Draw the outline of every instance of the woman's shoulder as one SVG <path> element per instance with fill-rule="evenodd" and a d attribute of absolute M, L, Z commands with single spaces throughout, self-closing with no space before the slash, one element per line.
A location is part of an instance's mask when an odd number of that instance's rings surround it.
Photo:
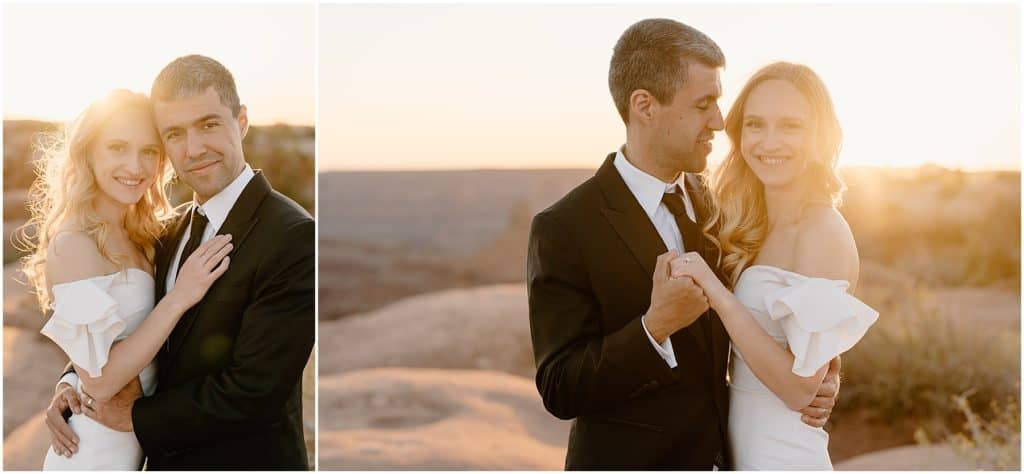
<path fill-rule="evenodd" d="M 818 277 L 850 281 L 851 285 L 855 282 L 859 269 L 859 258 L 853 234 L 846 220 L 838 210 L 831 206 L 815 206 L 807 209 L 798 224 L 795 252 L 796 256 L 795 268 L 798 273 Z"/>
<path fill-rule="evenodd" d="M 826 205 L 814 205 L 806 209 L 802 215 L 798 225 L 798 229 L 799 237 L 804 237 L 808 235 L 820 235 L 823 233 L 831 237 L 841 238 L 850 237 L 852 240 L 852 232 L 844 216 L 834 207 Z"/>
<path fill-rule="evenodd" d="M 106 275 L 112 273 L 111 264 L 101 254 L 94 238 L 84 231 L 68 227 L 61 227 L 49 243 L 47 250 L 46 267 L 47 281 L 51 286 Z"/>

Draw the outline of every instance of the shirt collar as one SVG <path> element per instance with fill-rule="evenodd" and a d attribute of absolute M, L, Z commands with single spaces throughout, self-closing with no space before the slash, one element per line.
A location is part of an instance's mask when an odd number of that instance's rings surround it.
<path fill-rule="evenodd" d="M 201 205 L 197 203 L 195 205 L 203 215 L 207 217 L 211 229 L 220 229 L 237 200 L 251 179 L 256 175 L 247 163 L 242 171 L 228 186 Z"/>
<path fill-rule="evenodd" d="M 641 170 L 629 162 L 620 148 L 617 152 L 613 163 L 620 175 L 647 215 L 652 219 L 660 204 L 665 193 L 675 192 L 674 188 L 678 186 L 682 191 L 682 198 L 686 204 L 690 201 L 685 184 L 685 173 L 681 173 L 675 182 L 667 183 Z"/>

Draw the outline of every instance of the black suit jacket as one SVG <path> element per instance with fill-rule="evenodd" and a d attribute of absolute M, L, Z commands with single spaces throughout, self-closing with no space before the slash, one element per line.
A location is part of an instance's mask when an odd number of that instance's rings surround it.
<path fill-rule="evenodd" d="M 148 469 L 227 469 L 244 470 L 271 469 L 308 470 L 302 420 L 302 373 L 314 343 L 315 253 L 314 222 L 310 215 L 293 201 L 273 190 L 264 176 L 258 171 L 239 197 L 217 234 L 232 234 L 233 249 L 229 269 L 213 285 L 203 299 L 181 318 L 157 356 L 158 382 L 155 394 L 136 400 L 132 414 L 134 431 L 148 458 Z M 156 297 L 162 299 L 166 290 L 166 277 L 188 220 L 185 213 L 159 245 L 156 260 Z"/>
<path fill-rule="evenodd" d="M 671 370 L 649 342 L 640 318 L 649 308 L 656 257 L 667 250 L 657 231 L 613 165 L 615 154 L 610 154 L 595 175 L 535 217 L 530 231 L 527 267 L 531 333 L 537 368 L 536 383 L 547 410 L 561 419 L 575 419 L 569 436 L 566 469 L 710 469 L 714 463 L 721 467 L 731 466 L 726 439 L 728 400 L 726 377 L 729 340 L 720 320 L 712 311 L 703 315 L 710 327 L 710 339 L 695 323 L 670 336 L 679 367 Z M 699 221 L 705 220 L 704 187 L 692 174 L 686 178 Z M 709 262 L 716 262 L 716 255 L 704 255 Z M 707 252 L 714 247 L 700 245 Z"/>

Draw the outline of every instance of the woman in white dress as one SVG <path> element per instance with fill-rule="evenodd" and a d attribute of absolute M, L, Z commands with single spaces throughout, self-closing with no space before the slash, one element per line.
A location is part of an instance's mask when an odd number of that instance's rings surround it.
<path fill-rule="evenodd" d="M 722 249 L 721 267 L 725 285 L 697 253 L 690 252 L 671 261 L 672 276 L 690 276 L 703 288 L 709 303 L 719 316 L 731 338 L 729 438 L 736 470 L 832 470 L 826 431 L 803 423 L 799 411 L 811 403 L 832 359 L 856 344 L 879 314 L 851 295 L 858 280 L 859 259 L 852 233 L 837 208 L 844 185 L 835 171 L 842 135 L 829 94 L 820 78 L 807 66 L 779 62 L 763 67 L 744 85 L 724 124 L 733 147 L 712 178 L 713 212 L 704 233 Z"/>
<path fill-rule="evenodd" d="M 29 195 L 35 231 L 32 253 L 25 259 L 24 268 L 42 307 L 53 310 L 41 332 L 58 344 L 70 359 L 81 381 L 75 389 L 99 400 L 110 399 L 129 383 L 146 395 L 153 392 L 156 380 L 153 359 L 182 314 L 197 302 L 229 265 L 230 236 L 219 236 L 200 246 L 182 266 L 174 289 L 154 306 L 153 262 L 156 242 L 173 213 L 165 194 L 171 173 L 151 116 L 151 102 L 143 95 L 118 89 L 88 107 L 65 131 L 43 147 L 42 172 Z M 76 410 L 67 422 L 79 439 L 74 452 L 49 448 L 42 467 L 47 470 L 137 470 L 142 466 L 143 452 L 133 433 L 114 431 L 83 415 L 75 399 Z M 78 396 L 70 390 L 66 397 Z M 51 443 L 55 446 L 75 443 Z"/>

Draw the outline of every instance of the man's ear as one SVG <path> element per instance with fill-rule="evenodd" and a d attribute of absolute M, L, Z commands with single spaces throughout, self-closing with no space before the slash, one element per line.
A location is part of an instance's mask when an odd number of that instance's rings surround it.
<path fill-rule="evenodd" d="M 241 138 L 244 139 L 247 133 L 249 125 L 247 115 L 247 110 L 245 105 L 240 105 L 240 106 L 237 118 L 240 128 Z"/>
<path fill-rule="evenodd" d="M 650 121 L 653 116 L 654 109 L 657 105 L 657 101 L 650 92 L 644 89 L 637 89 L 630 94 L 629 107 L 631 119 L 636 119 L 646 123 Z"/>

